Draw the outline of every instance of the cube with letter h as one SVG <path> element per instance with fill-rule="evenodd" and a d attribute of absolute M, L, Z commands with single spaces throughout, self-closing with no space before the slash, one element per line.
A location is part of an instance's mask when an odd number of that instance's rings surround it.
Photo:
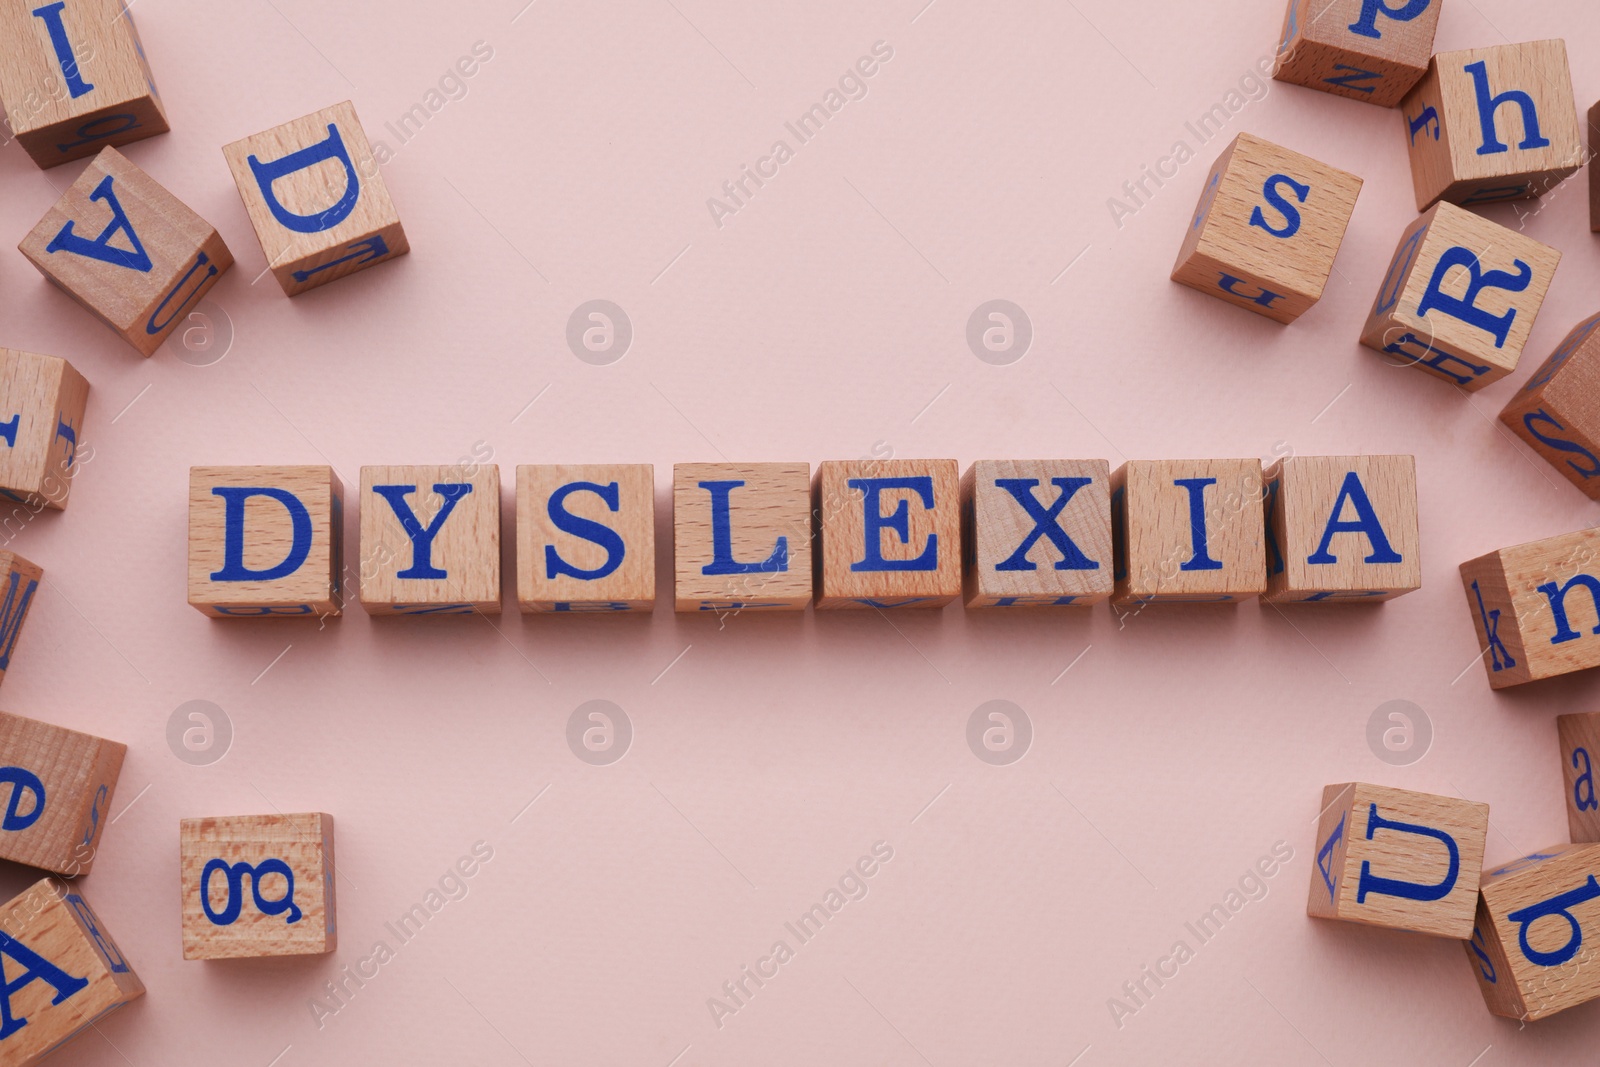
<path fill-rule="evenodd" d="M 1600 996 L 1600 945 L 1600 845 L 1574 844 L 1548 847 L 1482 874 L 1476 916 L 1465 949 L 1490 1013 L 1533 1022 Z"/>
<path fill-rule="evenodd" d="M 360 598 L 363 608 L 371 615 L 494 614 L 500 612 L 500 482 L 498 465 L 474 463 L 454 466 L 370 466 L 361 468 L 361 553 Z"/>
<path fill-rule="evenodd" d="M 1600 389 L 1600 314 L 1581 322 L 1510 401 L 1498 418 L 1547 462 L 1592 499 L 1600 499 L 1600 408 L 1593 402 Z"/>
<path fill-rule="evenodd" d="M 1279 49 L 1282 58 L 1274 79 L 1386 107 L 1395 107 L 1426 73 L 1444 0 L 1290 0 Z"/>
<path fill-rule="evenodd" d="M 0 348 L 0 494 L 21 503 L 60 510 L 67 505 L 75 469 L 89 387 L 88 382 L 65 359 Z"/>
<path fill-rule="evenodd" d="M 802 610 L 811 602 L 813 579 L 809 463 L 692 463 L 674 465 L 673 503 L 675 610 L 682 612 L 720 612 Z"/>
<path fill-rule="evenodd" d="M 282 618 L 336 616 L 341 613 L 342 486 L 333 468 L 326 466 L 191 467 L 189 510 L 188 603 L 206 615 L 224 618 Z"/>
<path fill-rule="evenodd" d="M 1460 571 L 1491 687 L 1499 689 L 1600 665 L 1600 529 L 1586 529 L 1544 540 L 1502 549 L 1462 564 Z"/>
<path fill-rule="evenodd" d="M 655 514 L 653 465 L 647 464 L 600 464 L 592 465 L 518 465 L 516 547 L 518 603 L 523 612 L 649 612 L 655 604 Z"/>
<path fill-rule="evenodd" d="M 820 464 L 812 489 L 813 510 L 819 517 L 819 542 L 816 553 L 816 607 L 820 609 L 940 608 L 961 596 L 960 506 L 958 466 L 954 460 L 886 460 L 827 461 Z"/>
<path fill-rule="evenodd" d="M 336 950 L 334 828 L 332 815 L 319 813 L 181 819 L 180 829 L 183 959 L 211 959 L 324 954 Z"/>
<path fill-rule="evenodd" d="M 1372 603 L 1391 599 L 1420 588 L 1421 580 L 1415 463 L 1413 456 L 1286 457 L 1267 474 L 1266 508 L 1268 583 L 1264 600 L 1270 603 Z"/>
<path fill-rule="evenodd" d="M 1267 588 L 1262 466 L 1259 460 L 1206 460 L 1130 461 L 1112 475 L 1113 532 L 1118 546 L 1114 602 L 1119 607 L 1165 602 L 1233 603 L 1259 595 Z"/>
<path fill-rule="evenodd" d="M 963 543 L 965 550 L 965 601 L 967 608 L 1087 606 L 1106 600 L 1114 590 L 1109 465 L 1106 460 L 1045 460 L 1041 461 L 977 461 L 968 468 L 962 479 Z"/>
<path fill-rule="evenodd" d="M 1574 842 L 1600 842 L 1600 797 L 1596 797 L 1595 762 L 1600 753 L 1600 713 L 1577 713 L 1557 716 L 1558 742 L 1565 788 L 1565 797 L 1570 839 Z"/>
<path fill-rule="evenodd" d="M 70 877 L 88 873 L 94 864 L 100 837 L 110 818 L 110 808 L 126 751 L 126 745 L 28 718 L 0 712 L 0 792 L 6 795 L 4 811 L 0 816 L 0 858 L 44 869 Z"/>

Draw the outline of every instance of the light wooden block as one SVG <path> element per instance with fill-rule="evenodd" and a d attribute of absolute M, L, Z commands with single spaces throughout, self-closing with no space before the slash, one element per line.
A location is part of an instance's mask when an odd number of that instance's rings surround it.
<path fill-rule="evenodd" d="M 888 460 L 823 461 L 813 482 L 812 503 L 820 522 L 815 560 L 817 609 L 852 609 L 939 608 L 961 596 L 960 510 L 958 464 L 953 460 Z"/>
<path fill-rule="evenodd" d="M 105 148 L 90 162 L 82 174 L 17 247 L 39 271 L 143 355 L 153 354 L 234 261 L 217 230 L 113 148 Z"/>
<path fill-rule="evenodd" d="M 1595 778 L 1596 764 L 1600 759 L 1600 713 L 1576 713 L 1557 716 L 1558 739 L 1565 790 L 1565 800 L 1570 839 L 1574 842 L 1600 842 L 1600 795 L 1597 791 Z"/>
<path fill-rule="evenodd" d="M 1462 564 L 1460 571 L 1491 687 L 1504 688 L 1600 665 L 1600 529 L 1590 528 L 1493 552 Z"/>
<path fill-rule="evenodd" d="M 804 610 L 813 597 L 810 488 L 811 474 L 809 463 L 688 463 L 674 465 L 673 506 L 675 610 L 680 612 L 778 610 Z"/>
<path fill-rule="evenodd" d="M 1110 598 L 1114 586 L 1109 465 L 1106 460 L 992 460 L 972 463 L 961 482 L 965 574 L 964 595 L 967 608 L 1089 606 Z"/>
<path fill-rule="evenodd" d="M 30 1067 L 45 1060 L 50 1053 L 105 1015 L 144 994 L 145 987 L 79 889 L 47 877 L 0 907 L 0 970 L 6 978 L 0 992 L 0 1061 L 10 1067 Z"/>
<path fill-rule="evenodd" d="M 1600 232 L 1600 167 L 1589 166 L 1589 185 L 1591 228 L 1592 232 Z M 1593 146 L 1600 146 L 1600 103 L 1596 103 L 1588 112 L 1589 144 Z"/>
<path fill-rule="evenodd" d="M 1283 57 L 1273 78 L 1384 107 L 1395 107 L 1427 72 L 1443 0 L 1290 0 L 1278 53 Z"/>
<path fill-rule="evenodd" d="M 0 494 L 23 504 L 61 510 L 69 499 L 89 388 L 88 382 L 63 358 L 0 348 Z"/>
<path fill-rule="evenodd" d="M 1118 607 L 1163 602 L 1229 603 L 1253 598 L 1266 590 L 1266 572 L 1263 469 L 1259 460 L 1203 459 L 1127 462 L 1112 475 L 1113 530 L 1119 547 L 1114 597 Z"/>
<path fill-rule="evenodd" d="M 1464 940 L 1471 935 L 1489 818 L 1488 804 L 1362 783 L 1328 785 L 1323 792 L 1307 908 L 1307 915 Z"/>
<path fill-rule="evenodd" d="M 333 468 L 326 466 L 206 466 L 190 468 L 188 603 L 206 615 L 229 618 L 338 616 L 341 612 L 343 488 Z"/>
<path fill-rule="evenodd" d="M 33 598 L 43 577 L 43 569 L 13 552 L 0 551 L 0 683 L 9 669 L 16 644 Z"/>
<path fill-rule="evenodd" d="M 1600 314 L 1579 323 L 1501 412 L 1500 421 L 1591 499 L 1600 499 L 1600 331 Z"/>
<path fill-rule="evenodd" d="M 409 252 L 408 241 L 352 102 L 346 101 L 225 146 L 223 151 L 271 271 L 286 294 L 292 296 Z"/>
<path fill-rule="evenodd" d="M 333 817 L 323 812 L 181 819 L 180 832 L 183 958 L 191 960 L 326 954 L 336 950 L 334 828 Z"/>
<path fill-rule="evenodd" d="M 1600 845 L 1575 844 L 1551 846 L 1483 874 L 1475 922 L 1465 948 L 1490 1013 L 1532 1022 L 1600 997 L 1600 866 Z"/>
<path fill-rule="evenodd" d="M 1435 54 L 1424 77 L 1401 104 L 1418 211 L 1425 210 L 1440 200 L 1468 206 L 1541 196 L 1577 171 L 1585 158 L 1564 40 L 1546 40 Z"/>
<path fill-rule="evenodd" d="M 127 745 L 0 711 L 0 790 L 6 798 L 0 817 L 0 858 L 70 876 L 86 874 L 93 868 L 101 833 L 110 820 L 110 809 Z"/>
<path fill-rule="evenodd" d="M 519 606 L 523 612 L 649 612 L 655 605 L 655 510 L 653 465 L 647 464 L 612 464 L 608 465 L 525 465 L 517 467 L 517 582 Z"/>
<path fill-rule="evenodd" d="M 1358 177 L 1249 134 L 1240 134 L 1212 167 L 1171 276 L 1172 280 L 1282 323 L 1291 323 L 1321 299 L 1363 183 Z"/>
<path fill-rule="evenodd" d="M 1415 458 L 1408 455 L 1346 457 L 1287 457 L 1268 471 L 1266 500 L 1268 581 L 1263 600 L 1273 603 L 1376 603 L 1420 589 L 1421 577 Z"/>
<path fill-rule="evenodd" d="M 89 155 L 107 146 L 121 145 L 169 131 L 168 121 L 128 6 L 121 0 L 8 0 L 0 6 L 0 95 L 12 132 L 38 166 L 50 167 Z"/>
<path fill-rule="evenodd" d="M 1510 374 L 1517 365 L 1561 259 L 1561 252 L 1449 203 L 1439 203 L 1415 221 L 1403 235 L 1362 332 L 1360 343 L 1388 356 L 1395 364 L 1412 366 L 1474 392 Z"/>
<path fill-rule="evenodd" d="M 361 468 L 360 540 L 361 544 L 360 601 L 371 615 L 498 614 L 501 608 L 500 533 L 500 478 L 497 464 L 465 466 L 370 466 Z"/>

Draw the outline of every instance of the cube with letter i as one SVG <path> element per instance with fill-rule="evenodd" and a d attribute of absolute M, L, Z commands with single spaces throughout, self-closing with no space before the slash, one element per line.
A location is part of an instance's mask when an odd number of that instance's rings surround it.
<path fill-rule="evenodd" d="M 517 487 L 516 557 L 518 601 L 522 612 L 648 612 L 655 604 L 655 513 L 653 465 L 647 464 L 604 464 L 596 465 L 524 465 L 516 467 Z"/>
<path fill-rule="evenodd" d="M 382 466 L 361 468 L 360 546 L 361 550 L 360 601 L 370 615 L 496 614 L 500 611 L 500 482 L 498 465 L 474 463 L 454 466 Z"/>
<path fill-rule="evenodd" d="M 802 610 L 811 602 L 813 581 L 809 463 L 687 463 L 674 466 L 673 505 L 675 609 L 680 612 L 770 610 Z"/>
<path fill-rule="evenodd" d="M 319 813 L 181 819 L 180 835 L 183 959 L 212 959 L 325 954 L 336 950 L 334 830 L 332 815 Z"/>
<path fill-rule="evenodd" d="M 1570 839 L 1574 842 L 1600 842 L 1600 798 L 1596 792 L 1595 765 L 1600 753 L 1600 713 L 1577 713 L 1557 716 L 1558 741 L 1565 789 L 1565 800 Z"/>
<path fill-rule="evenodd" d="M 1502 422 L 1554 468 L 1592 499 L 1600 499 L 1600 409 L 1593 400 L 1600 392 L 1600 314 L 1581 322 L 1510 401 L 1499 416 Z"/>
<path fill-rule="evenodd" d="M 1282 323 L 1292 323 L 1321 299 L 1363 183 L 1361 178 L 1248 134 L 1241 134 L 1215 163 L 1209 175 L 1171 276 L 1174 281 Z"/>
<path fill-rule="evenodd" d="M 65 359 L 0 348 L 0 495 L 33 506 L 64 510 L 74 478 L 89 384 Z"/>
<path fill-rule="evenodd" d="M 965 603 L 968 608 L 1086 606 L 1106 600 L 1114 590 L 1109 465 L 1106 460 L 1043 460 L 1039 461 L 977 461 L 968 468 L 962 479 L 963 541 L 965 552 Z"/>
<path fill-rule="evenodd" d="M 1548 847 L 1482 874 L 1476 919 L 1464 948 L 1490 1013 L 1531 1022 L 1600 997 L 1600 943 L 1600 845 L 1570 844 Z"/>
<path fill-rule="evenodd" d="M 1119 607 L 1162 602 L 1232 603 L 1258 596 L 1267 588 L 1262 466 L 1259 460 L 1212 460 L 1130 461 L 1112 475 L 1113 532 L 1118 549 L 1114 601 Z"/>
<path fill-rule="evenodd" d="M 1307 915 L 1465 940 L 1471 934 L 1489 818 L 1488 804 L 1361 783 L 1327 785 L 1323 794 L 1307 908 Z"/>
<path fill-rule="evenodd" d="M 1600 666 L 1600 529 L 1586 529 L 1544 540 L 1502 549 L 1462 564 L 1460 572 L 1491 686 L 1498 689 Z"/>
<path fill-rule="evenodd" d="M 958 466 L 954 460 L 886 460 L 827 461 L 820 464 L 812 488 L 813 511 L 819 516 L 819 541 L 816 552 L 816 607 L 820 609 L 877 608 L 940 608 L 962 595 Z"/>
<path fill-rule="evenodd" d="M 342 485 L 329 466 L 191 467 L 189 511 L 188 603 L 205 614 L 223 618 L 338 616 L 341 612 Z"/>
<path fill-rule="evenodd" d="M 1418 589 L 1421 583 L 1415 461 L 1412 456 L 1364 456 L 1360 457 L 1287 457 L 1267 473 L 1266 507 L 1268 584 L 1263 600 L 1272 603 L 1368 603 L 1384 601 Z"/>
<path fill-rule="evenodd" d="M 0 712 L 0 791 L 7 795 L 0 821 L 0 858 L 44 869 L 70 877 L 88 873 L 93 866 L 102 832 L 110 820 L 110 809 L 126 750 L 126 745 L 28 718 Z"/>
<path fill-rule="evenodd" d="M 1279 50 L 1282 59 L 1274 78 L 1283 81 L 1385 107 L 1395 107 L 1426 73 L 1444 0 L 1290 0 Z"/>

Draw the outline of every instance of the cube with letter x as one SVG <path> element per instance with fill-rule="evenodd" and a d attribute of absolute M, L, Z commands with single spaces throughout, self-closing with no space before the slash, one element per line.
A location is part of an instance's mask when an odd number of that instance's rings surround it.
<path fill-rule="evenodd" d="M 1371 603 L 1391 599 L 1420 588 L 1421 580 L 1415 465 L 1414 456 L 1287 457 L 1268 472 L 1266 500 L 1268 588 L 1263 600 L 1280 603 Z"/>
<path fill-rule="evenodd" d="M 966 551 L 965 602 L 968 608 L 1089 606 L 1107 599 L 1114 590 L 1109 465 L 1106 460 L 1041 460 L 1037 461 L 977 461 L 968 468 L 962 479 L 963 540 Z"/>
<path fill-rule="evenodd" d="M 1600 943 L 1600 844 L 1563 844 L 1545 848 L 1482 873 L 1476 919 L 1464 948 L 1490 1013 L 1520 1020 L 1538 1020 L 1600 997 Z"/>
<path fill-rule="evenodd" d="M 816 554 L 816 606 L 820 609 L 873 608 L 939 608 L 961 595 L 960 511 L 958 466 L 954 460 L 887 460 L 823 461 L 813 482 L 813 510 L 819 517 L 819 543 Z"/>
<path fill-rule="evenodd" d="M 1593 528 L 1499 550 L 1461 564 L 1460 572 L 1491 687 L 1504 688 L 1600 665 L 1600 529 Z"/>
<path fill-rule="evenodd" d="M 367 613 L 377 615 L 491 614 L 500 612 L 500 479 L 497 465 L 474 462 L 453 466 L 371 466 L 361 468 L 360 547 L 361 557 L 360 600 Z"/>

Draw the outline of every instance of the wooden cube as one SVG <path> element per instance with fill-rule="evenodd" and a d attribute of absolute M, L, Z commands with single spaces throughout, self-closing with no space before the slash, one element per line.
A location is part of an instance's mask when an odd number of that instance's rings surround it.
<path fill-rule="evenodd" d="M 11 1067 L 31 1067 L 101 1017 L 144 994 L 144 985 L 79 890 L 49 877 L 39 881 L 0 908 L 0 971 L 6 978 L 0 993 L 0 1061 Z"/>
<path fill-rule="evenodd" d="M 333 468 L 326 466 L 206 466 L 190 468 L 188 603 L 209 616 L 228 618 L 338 616 L 341 612 L 343 488 Z"/>
<path fill-rule="evenodd" d="M 93 867 L 100 836 L 110 818 L 110 808 L 126 750 L 124 744 L 0 711 L 0 789 L 7 797 L 4 812 L 0 814 L 0 858 L 70 876 L 87 874 Z"/>
<path fill-rule="evenodd" d="M 675 609 L 680 612 L 774 610 L 803 610 L 811 602 L 813 578 L 810 491 L 811 472 L 809 463 L 688 463 L 674 465 L 673 506 Z"/>
<path fill-rule="evenodd" d="M 1561 259 L 1561 252 L 1449 203 L 1439 203 L 1415 221 L 1404 234 L 1361 334 L 1361 344 L 1473 392 L 1514 371 Z"/>
<path fill-rule="evenodd" d="M 183 958 L 189 960 L 325 954 L 336 950 L 334 830 L 333 817 L 323 812 L 182 819 L 180 827 Z"/>
<path fill-rule="evenodd" d="M 1488 804 L 1362 783 L 1347 783 L 1325 787 L 1317 835 L 1318 851 L 1310 881 L 1307 914 L 1313 916 L 1464 940 L 1471 935 L 1489 818 Z"/>
<path fill-rule="evenodd" d="M 1433 46 L 1442 0 L 1290 0 L 1279 50 L 1282 59 L 1273 78 L 1384 107 L 1395 107 L 1426 73 Z"/>
<path fill-rule="evenodd" d="M 1268 581 L 1264 601 L 1276 603 L 1372 603 L 1390 599 L 1421 588 L 1415 457 L 1407 455 L 1347 457 L 1287 457 L 1268 471 L 1266 501 Z"/>
<path fill-rule="evenodd" d="M 454 466 L 370 466 L 361 468 L 361 552 L 360 601 L 371 615 L 496 614 L 500 612 L 500 478 L 497 464 Z"/>
<path fill-rule="evenodd" d="M 1081 606 L 1096 604 L 1110 597 L 1114 585 L 1110 498 L 1110 467 L 1106 460 L 990 461 L 975 461 L 964 474 L 961 485 L 965 573 L 964 594 L 967 608 Z"/>
<path fill-rule="evenodd" d="M 233 262 L 233 257 L 214 228 L 117 151 L 106 147 L 18 246 L 39 271 L 146 357 L 154 353 Z"/>
<path fill-rule="evenodd" d="M 1600 969 L 1595 966 L 1600 943 L 1600 846 L 1586 844 L 1555 845 L 1483 874 L 1476 918 L 1465 948 L 1490 1013 L 1532 1022 L 1600 997 Z"/>
<path fill-rule="evenodd" d="M 1557 716 L 1558 741 L 1565 787 L 1565 799 L 1570 838 L 1573 842 L 1600 842 L 1600 796 L 1596 793 L 1595 764 L 1600 754 L 1600 713 L 1578 713 Z"/>
<path fill-rule="evenodd" d="M 69 498 L 89 388 L 88 382 L 65 359 L 0 348 L 0 461 L 0 495 L 30 506 L 63 510 Z"/>
<path fill-rule="evenodd" d="M 292 296 L 410 251 L 408 242 L 370 146 L 351 101 L 345 101 L 226 146 L 222 149 L 270 268 L 286 294 Z"/>
<path fill-rule="evenodd" d="M 653 466 L 649 464 L 614 464 L 610 465 L 525 465 L 517 467 L 517 585 L 519 606 L 523 612 L 649 612 L 655 605 L 655 511 Z"/>
<path fill-rule="evenodd" d="M 1282 323 L 1291 323 L 1320 300 L 1363 184 L 1360 178 L 1246 133 L 1240 134 L 1213 166 L 1171 276 L 1172 280 Z"/>
<path fill-rule="evenodd" d="M 1592 232 L 1600 232 L 1600 167 L 1590 166 L 1589 171 L 1591 228 Z M 1600 103 L 1596 103 L 1588 112 L 1589 145 L 1600 145 Z"/>
<path fill-rule="evenodd" d="M 1425 76 L 1401 103 L 1418 211 L 1424 210 L 1441 200 L 1467 206 L 1540 196 L 1576 172 L 1585 159 L 1565 44 L 1563 40 L 1547 40 L 1435 54 Z"/>
<path fill-rule="evenodd" d="M 8 670 L 18 637 L 34 596 L 43 577 L 43 569 L 13 552 L 0 551 L 0 682 Z"/>
<path fill-rule="evenodd" d="M 938 608 L 956 600 L 961 594 L 960 516 L 958 464 L 953 460 L 885 460 L 823 461 L 813 482 L 812 506 L 820 521 L 815 555 L 817 609 L 853 609 Z"/>
<path fill-rule="evenodd" d="M 1600 314 L 1579 323 L 1501 412 L 1500 421 L 1591 499 L 1600 499 L 1600 333 Z"/>
<path fill-rule="evenodd" d="M 1491 687 L 1504 688 L 1600 665 L 1600 529 L 1592 528 L 1493 552 L 1462 564 L 1460 570 Z"/>
<path fill-rule="evenodd" d="M 95 153 L 104 147 L 121 145 L 168 131 L 169 125 L 129 9 L 123 0 L 41 0 L 0 4 L 0 98 L 13 134 L 39 167 L 50 167 Z"/>
<path fill-rule="evenodd" d="M 1259 459 L 1128 461 L 1112 475 L 1113 532 L 1118 547 L 1114 599 L 1119 607 L 1160 602 L 1228 603 L 1253 598 L 1266 590 L 1266 572 L 1263 471 Z"/>

